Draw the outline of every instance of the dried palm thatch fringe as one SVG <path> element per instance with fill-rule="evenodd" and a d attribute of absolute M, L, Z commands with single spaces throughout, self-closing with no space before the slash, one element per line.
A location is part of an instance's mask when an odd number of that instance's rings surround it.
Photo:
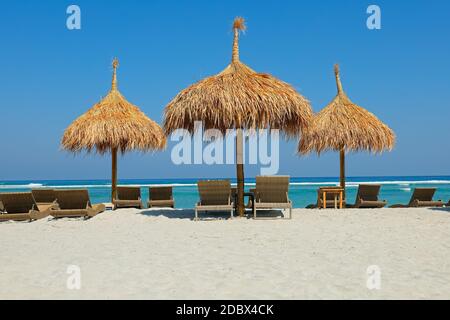
<path fill-rule="evenodd" d="M 385 150 L 393 150 L 395 143 L 395 134 L 390 128 L 379 120 L 376 116 L 359 106 L 353 103 L 347 96 L 343 90 L 339 70 L 339 66 L 335 64 L 335 72 L 338 94 L 331 103 L 318 113 L 315 116 L 310 127 L 304 132 L 298 146 L 298 153 L 305 154 L 315 151 L 320 154 L 325 151 L 330 150 L 340 151 L 344 149 L 346 151 L 359 151 L 363 150 L 375 153 L 380 153 Z"/>
<path fill-rule="evenodd" d="M 161 150 L 165 148 L 166 142 L 166 138 L 162 129 L 158 124 L 150 119 L 136 106 L 130 103 L 122 96 L 117 87 L 117 73 L 118 61 L 116 58 L 113 63 L 114 70 L 111 90 L 106 97 L 77 119 L 66 129 L 62 139 L 62 148 L 76 153 L 85 150 L 88 152 L 94 151 L 103 154 L 115 149 L 123 153 L 127 151 L 136 150 L 142 151 Z"/>
<path fill-rule="evenodd" d="M 255 72 L 239 60 L 239 32 L 246 29 L 244 19 L 239 17 L 235 19 L 233 26 L 234 38 L 231 64 L 219 74 L 205 79 L 180 92 L 165 108 L 164 125 L 165 133 L 169 134 L 175 130 L 182 128 L 194 132 L 194 121 L 203 121 L 205 129 L 218 129 L 224 132 L 228 129 L 259 129 L 263 128 L 280 129 L 288 136 L 294 136 L 300 134 L 302 130 L 307 127 L 312 117 L 312 112 L 309 102 L 303 97 L 290 85 L 267 74 Z"/>

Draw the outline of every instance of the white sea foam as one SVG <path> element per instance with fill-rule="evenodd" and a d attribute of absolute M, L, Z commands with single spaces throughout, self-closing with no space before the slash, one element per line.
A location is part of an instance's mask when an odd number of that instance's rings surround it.
<path fill-rule="evenodd" d="M 27 189 L 38 188 L 43 187 L 43 184 L 37 183 L 29 183 L 31 184 L 15 185 L 0 185 L 0 189 Z"/>
<path fill-rule="evenodd" d="M 191 183 L 182 184 L 178 183 L 173 184 L 171 183 L 167 183 L 165 184 L 119 184 L 119 186 L 136 187 L 143 187 L 141 188 L 150 187 L 170 186 L 175 187 L 192 187 L 197 186 L 197 184 Z M 104 184 L 102 185 L 50 185 L 45 187 L 50 188 L 65 188 L 69 189 L 74 188 L 110 188 L 112 184 Z"/>
<path fill-rule="evenodd" d="M 351 185 L 368 184 L 373 184 L 390 185 L 394 185 L 405 186 L 421 184 L 450 184 L 450 180 L 422 180 L 418 181 L 375 181 L 355 182 L 347 182 L 347 186 Z"/>
<path fill-rule="evenodd" d="M 349 188 L 355 188 L 362 184 L 397 185 L 401 187 L 401 190 L 410 191 L 412 186 L 421 184 L 422 185 L 435 185 L 450 184 L 450 180 L 422 180 L 412 181 L 414 180 L 406 181 L 397 180 L 395 181 L 373 181 L 347 182 L 346 185 Z M 84 188 L 95 189 L 110 188 L 112 184 L 79 184 L 81 185 L 73 184 L 69 185 L 59 184 L 45 185 L 41 183 L 30 183 L 28 184 L 0 184 L 0 189 L 30 189 L 43 187 L 48 188 L 54 188 L 71 189 Z M 122 184 L 124 185 L 134 187 L 140 187 L 144 188 L 149 187 L 167 186 L 178 187 L 196 187 L 197 183 L 171 183 L 155 183 L 133 184 Z M 290 186 L 312 186 L 339 185 L 338 181 L 309 182 L 305 181 L 306 182 L 291 182 Z M 246 182 L 245 186 L 255 186 L 256 182 Z M 236 182 L 231 184 L 235 186 Z"/>
<path fill-rule="evenodd" d="M 425 180 L 421 181 L 371 181 L 351 182 L 347 182 L 346 185 L 348 187 L 357 187 L 361 184 L 372 184 L 393 185 L 397 185 L 407 187 L 411 185 L 420 184 L 450 184 L 450 180 Z M 195 183 L 160 183 L 156 184 L 122 184 L 124 185 L 134 187 L 157 187 L 161 186 L 184 187 L 195 187 L 198 185 Z M 338 186 L 340 183 L 337 181 L 331 181 L 327 182 L 291 182 L 290 185 L 293 186 L 313 186 L 330 185 L 334 185 Z M 59 188 L 57 187 L 74 188 L 96 188 L 111 187 L 110 183 L 105 185 L 82 185 L 60 186 L 48 186 L 50 187 Z M 254 182 L 246 182 L 245 185 L 248 186 L 254 186 L 257 184 Z M 232 185 L 236 185 L 236 183 L 232 183 Z"/>

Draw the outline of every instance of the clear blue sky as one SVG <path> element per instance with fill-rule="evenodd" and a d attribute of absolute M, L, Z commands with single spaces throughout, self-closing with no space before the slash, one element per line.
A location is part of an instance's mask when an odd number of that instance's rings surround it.
<path fill-rule="evenodd" d="M 378 156 L 357 153 L 348 157 L 348 176 L 389 175 L 450 175 L 450 139 L 450 1 L 282 1 L 179 1 L 49 1 L 2 1 L 0 12 L 0 135 L 0 180 L 29 179 L 86 179 L 110 177 L 110 158 L 91 155 L 74 156 L 59 150 L 59 142 L 65 128 L 107 93 L 110 87 L 112 58 L 120 58 L 119 87 L 128 100 L 137 105 L 152 119 L 161 122 L 163 107 L 182 89 L 204 77 L 221 71 L 230 61 L 232 35 L 230 27 L 235 15 L 247 18 L 248 30 L 241 40 L 241 60 L 258 71 L 270 73 L 290 83 L 311 101 L 315 111 L 320 110 L 333 98 L 336 92 L 332 66 L 339 61 L 345 89 L 352 100 L 374 113 L 397 132 L 398 141 L 395 151 Z M 177 166 L 170 164 L 170 149 L 160 154 L 129 154 L 119 160 L 119 178 L 203 177 L 235 176 L 235 166 Z M 338 176 L 338 155 L 334 153 L 303 158 L 295 156 L 296 140 L 281 144 L 281 173 L 296 176 Z M 74 2 L 82 9 L 82 31 L 69 31 L 66 27 L 66 8 Z M 366 28 L 366 8 L 371 4 L 378 4 L 382 10 L 382 30 L 372 32 Z M 257 174 L 257 167 L 247 166 L 247 175 Z"/>

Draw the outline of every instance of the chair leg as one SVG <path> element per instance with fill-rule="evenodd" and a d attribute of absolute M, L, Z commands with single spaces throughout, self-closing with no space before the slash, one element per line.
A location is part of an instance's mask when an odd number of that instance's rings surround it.
<path fill-rule="evenodd" d="M 199 211 L 195 210 L 195 216 L 194 221 L 198 221 L 198 212 Z"/>
<path fill-rule="evenodd" d="M 292 219 L 292 207 L 290 207 L 289 210 L 289 219 Z"/>
<path fill-rule="evenodd" d="M 233 219 L 233 210 L 232 208 L 230 212 L 231 214 L 230 219 Z"/>

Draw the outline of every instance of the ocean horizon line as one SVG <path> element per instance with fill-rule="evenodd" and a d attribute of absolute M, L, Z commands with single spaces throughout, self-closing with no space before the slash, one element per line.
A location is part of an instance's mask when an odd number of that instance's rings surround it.
<path fill-rule="evenodd" d="M 402 180 L 407 178 L 412 179 L 427 178 L 427 180 L 435 178 L 439 180 L 443 178 L 450 179 L 450 174 L 446 174 L 442 175 L 392 175 L 394 176 L 386 175 L 377 175 L 373 176 L 369 175 L 363 176 L 347 176 L 346 179 L 362 179 L 366 178 L 371 179 L 397 179 Z M 96 178 L 92 179 L 88 178 L 82 179 L 64 179 L 60 178 L 56 179 L 32 179 L 0 179 L 0 183 L 25 182 L 29 182 L 33 181 L 38 182 L 64 182 L 103 181 L 110 181 L 110 178 Z M 169 181 L 181 181 L 204 180 L 219 180 L 223 179 L 232 180 L 236 180 L 236 177 L 208 177 L 200 178 L 196 177 L 188 178 L 182 177 L 184 178 L 127 178 L 119 179 L 119 181 L 162 181 L 160 180 Z M 335 179 L 339 180 L 339 176 L 290 176 L 290 178 L 295 180 L 300 179 L 312 179 L 310 180 L 324 179 L 328 180 Z M 254 180 L 257 178 L 253 176 L 251 177 L 246 177 L 245 180 Z M 284 175 L 289 176 L 288 174 L 281 174 L 282 177 Z"/>

